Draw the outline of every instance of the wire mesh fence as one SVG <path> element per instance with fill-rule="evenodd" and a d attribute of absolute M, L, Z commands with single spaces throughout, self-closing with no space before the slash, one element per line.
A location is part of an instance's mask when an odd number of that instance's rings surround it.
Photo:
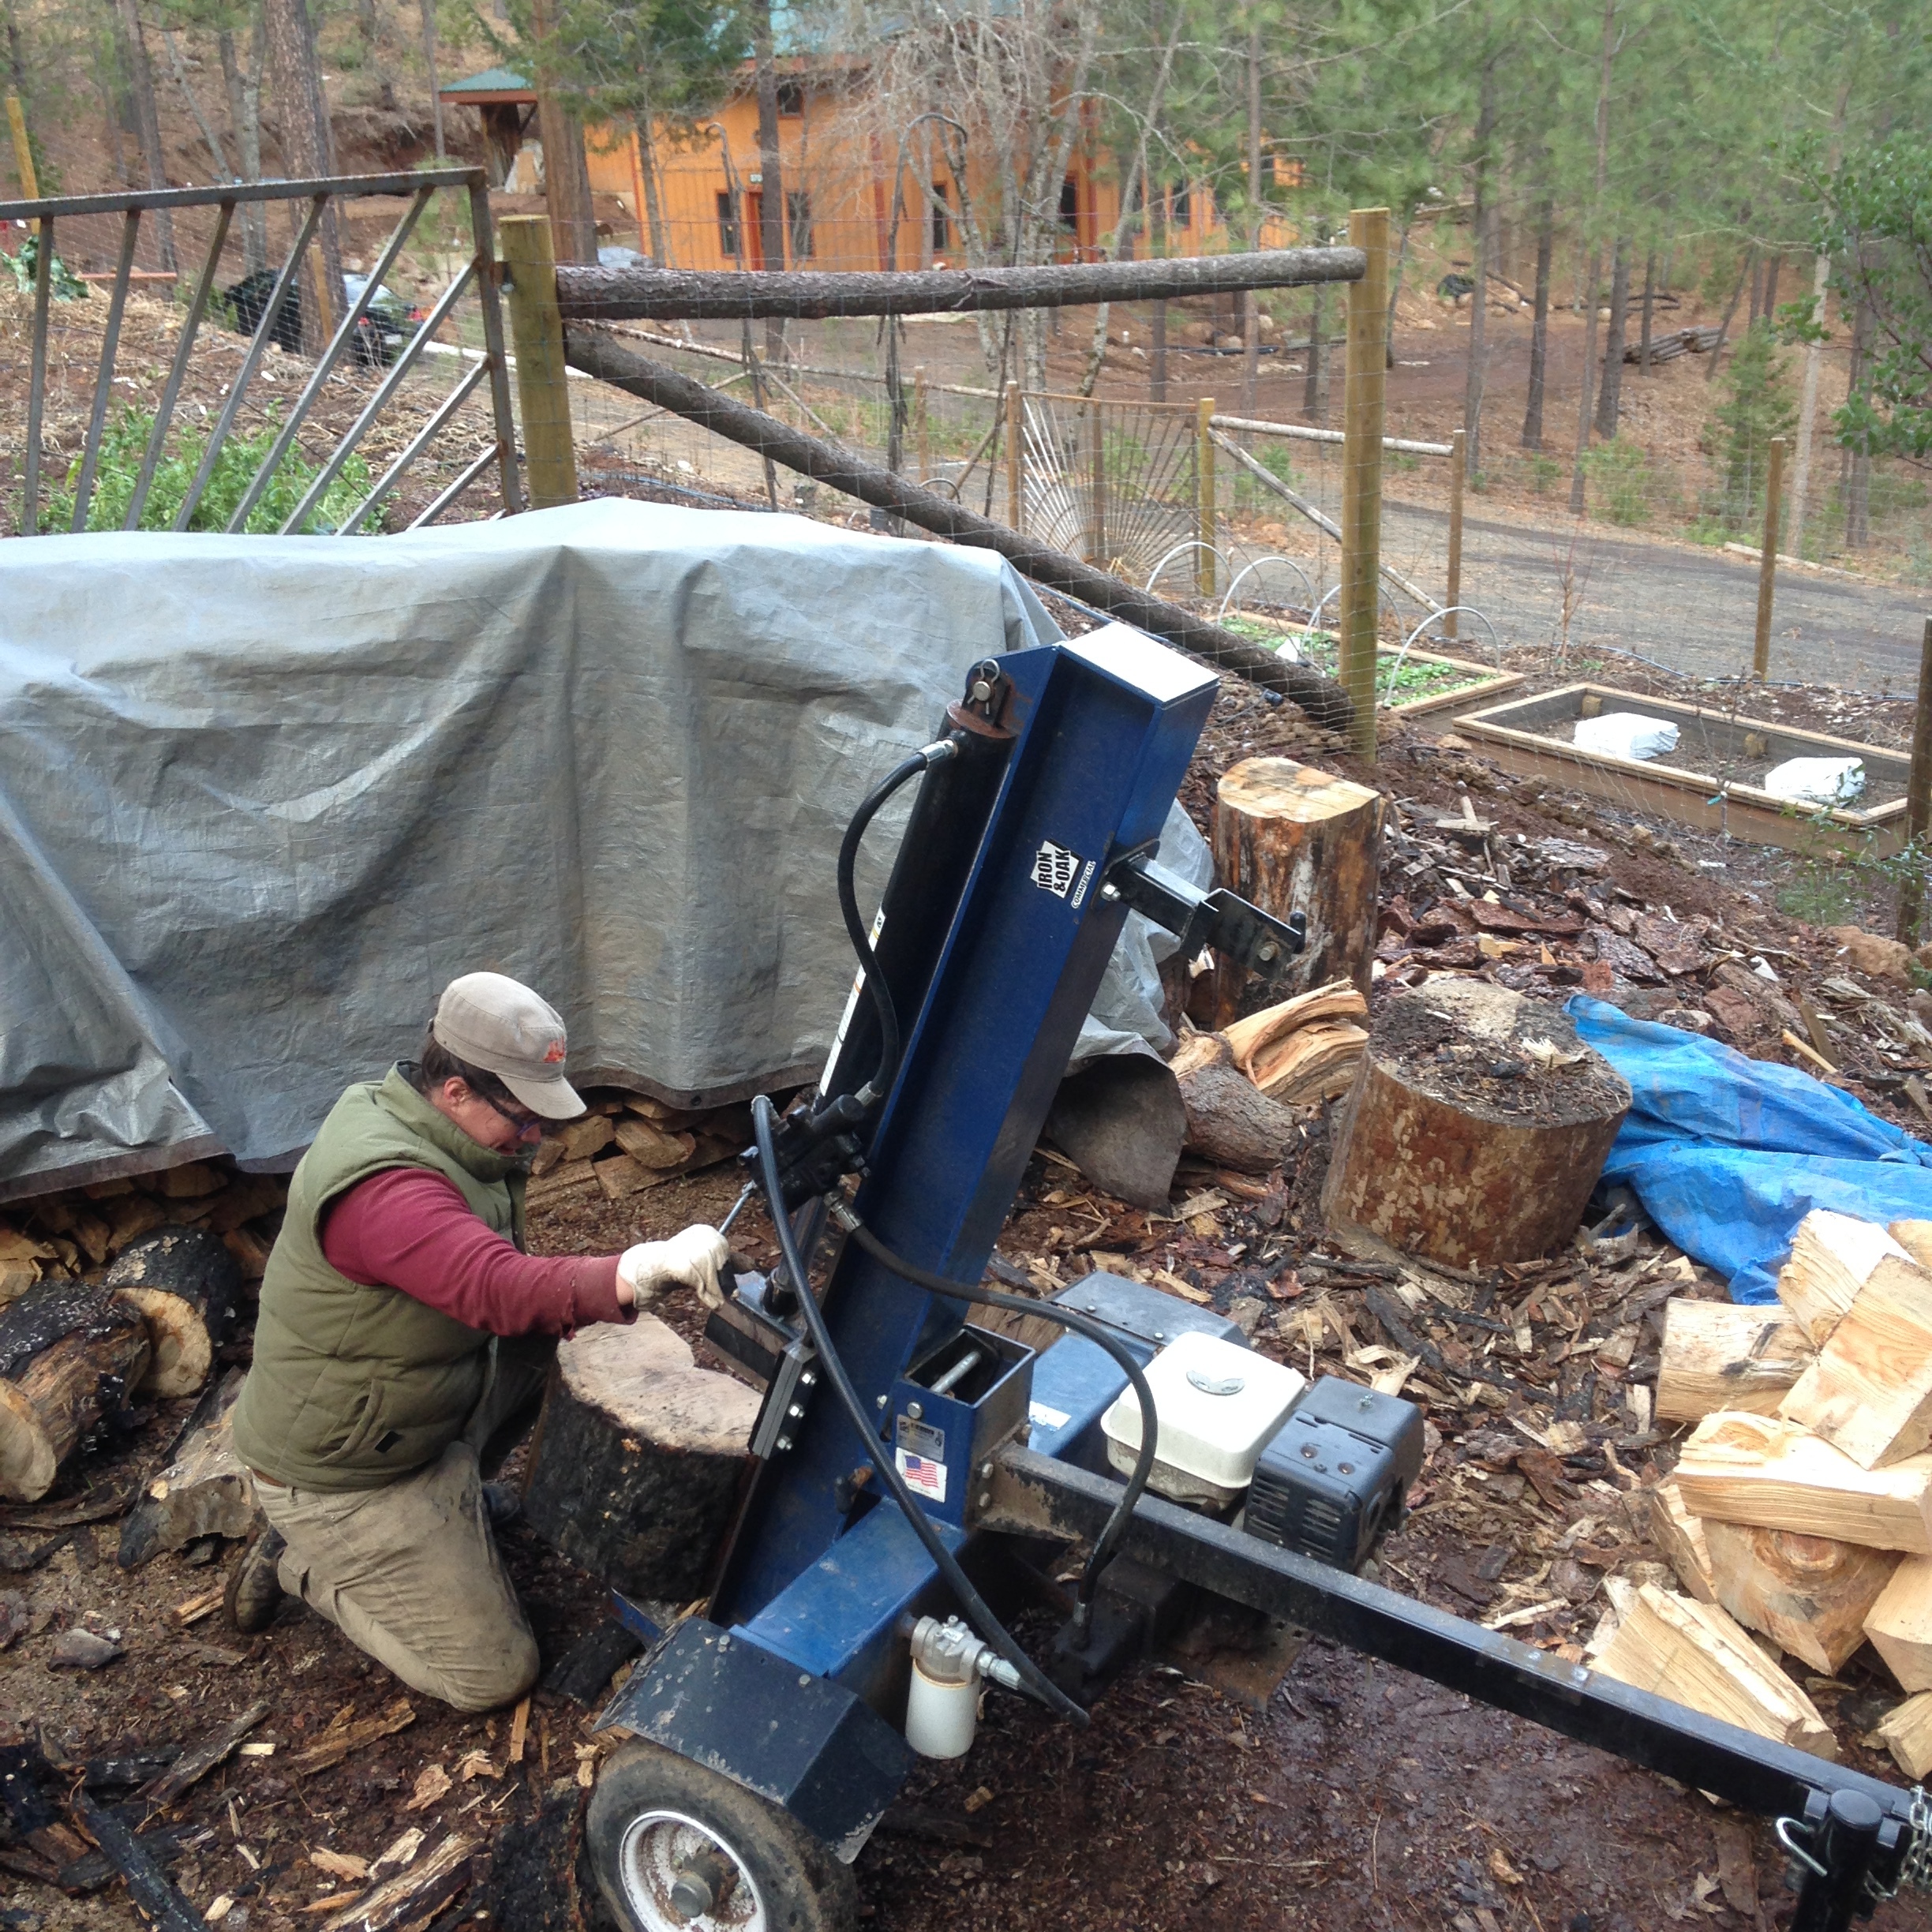
<path fill-rule="evenodd" d="M 450 514 L 487 515 L 522 504 L 514 466 L 509 375 L 497 317 L 489 205 L 480 170 L 52 199 L 1 206 L 0 325 L 0 534 L 146 529 L 351 534 L 403 527 Z"/>

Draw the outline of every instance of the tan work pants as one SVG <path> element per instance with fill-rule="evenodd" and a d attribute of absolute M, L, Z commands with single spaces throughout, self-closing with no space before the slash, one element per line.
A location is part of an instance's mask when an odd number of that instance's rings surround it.
<path fill-rule="evenodd" d="M 489 1710 L 513 1702 L 532 1687 L 540 1670 L 537 1649 L 492 1533 L 483 1504 L 479 1457 L 501 1440 L 506 1421 L 527 1410 L 541 1387 L 555 1343 L 532 1339 L 496 1344 L 490 1383 L 463 1436 L 426 1466 L 376 1490 L 329 1492 L 256 1484 L 263 1513 L 287 1542 L 278 1569 L 282 1584 L 409 1686 L 466 1712 Z"/>

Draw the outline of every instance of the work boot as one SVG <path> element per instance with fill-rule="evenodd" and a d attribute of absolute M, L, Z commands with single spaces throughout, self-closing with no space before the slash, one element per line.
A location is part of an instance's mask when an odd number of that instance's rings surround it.
<path fill-rule="evenodd" d="M 516 1520 L 522 1512 L 521 1496 L 510 1484 L 490 1481 L 481 1485 L 481 1496 L 487 1520 L 493 1529 L 501 1529 Z"/>
<path fill-rule="evenodd" d="M 286 1546 L 282 1533 L 264 1521 L 260 1521 L 228 1578 L 224 1595 L 224 1610 L 228 1625 L 240 1634 L 252 1634 L 265 1628 L 274 1619 L 285 1594 L 279 1574 L 278 1563 Z"/>

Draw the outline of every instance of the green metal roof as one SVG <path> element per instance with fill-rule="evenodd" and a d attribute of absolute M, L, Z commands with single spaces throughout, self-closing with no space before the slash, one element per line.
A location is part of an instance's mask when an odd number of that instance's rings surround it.
<path fill-rule="evenodd" d="M 438 91 L 444 96 L 468 94 L 527 93 L 534 92 L 532 83 L 526 77 L 505 67 L 494 67 L 462 80 L 447 84 Z"/>

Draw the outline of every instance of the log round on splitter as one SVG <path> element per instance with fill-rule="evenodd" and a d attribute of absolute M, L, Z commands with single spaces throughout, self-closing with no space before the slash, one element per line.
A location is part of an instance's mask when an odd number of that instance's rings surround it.
<path fill-rule="evenodd" d="M 1336 1233 L 1365 1232 L 1404 1253 L 1466 1269 L 1529 1260 L 1545 1253 L 1573 1234 L 1632 1097 L 1629 1086 L 1601 1056 L 1583 1045 L 1560 1008 L 1480 980 L 1436 980 L 1388 1003 L 1373 1024 L 1369 1046 L 1339 1117 L 1321 1204 Z"/>

